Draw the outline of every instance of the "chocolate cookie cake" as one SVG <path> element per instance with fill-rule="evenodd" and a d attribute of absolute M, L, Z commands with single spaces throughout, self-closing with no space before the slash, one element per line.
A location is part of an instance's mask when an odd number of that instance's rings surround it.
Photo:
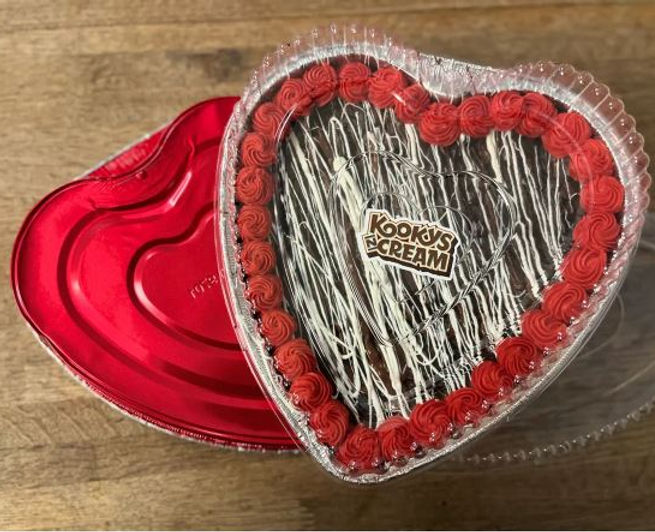
<path fill-rule="evenodd" d="M 346 480 L 364 483 L 390 479 L 443 456 L 493 426 L 545 387 L 577 353 L 618 288 L 643 220 L 644 191 L 635 179 L 645 171 L 641 159 L 625 160 L 604 108 L 585 91 L 598 86 L 589 75 L 550 65 L 503 71 L 419 55 L 366 32 L 332 30 L 322 42 L 317 34 L 287 50 L 283 49 L 256 74 L 226 134 L 219 171 L 222 177 L 220 238 L 229 296 L 239 333 L 256 374 L 308 451 L 330 472 Z M 617 100 L 609 99 L 610 110 L 618 108 Z"/>

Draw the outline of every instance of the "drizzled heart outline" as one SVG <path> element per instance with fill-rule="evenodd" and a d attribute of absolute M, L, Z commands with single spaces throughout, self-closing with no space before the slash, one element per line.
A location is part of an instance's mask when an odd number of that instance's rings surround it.
<path fill-rule="evenodd" d="M 412 334 L 416 334 L 428 327 L 459 303 L 480 281 L 494 266 L 507 248 L 514 233 L 516 217 L 516 207 L 513 198 L 496 182 L 480 172 L 462 170 L 454 172 L 451 176 L 456 175 L 471 178 L 476 177 L 488 183 L 497 193 L 506 210 L 503 214 L 508 218 L 501 218 L 499 225 L 506 228 L 497 235 L 499 244 L 495 251 L 486 258 L 477 270 L 472 270 L 468 282 L 457 296 L 447 303 L 438 306 L 433 316 L 425 320 L 409 333 L 403 337 L 388 338 L 383 336 L 380 330 L 367 309 L 367 305 L 362 299 L 358 290 L 354 290 L 356 297 L 356 303 L 361 313 L 379 342 L 390 344 L 398 343 Z M 334 173 L 332 183 L 330 212 L 331 214 L 332 234 L 340 234 L 335 221 L 337 217 L 335 204 L 337 204 L 335 186 L 340 174 L 348 165 L 353 164 L 356 159 L 367 157 L 372 152 L 364 152 L 356 155 L 341 168 Z M 410 168 L 413 173 L 420 174 L 426 179 L 434 179 L 447 178 L 449 174 L 434 174 L 420 168 L 396 154 L 378 151 L 377 155 L 394 159 L 400 164 Z M 351 286 L 355 284 L 350 269 L 346 267 L 348 259 L 348 252 L 342 247 L 341 242 L 333 242 L 345 278 Z M 468 258 L 468 250 L 460 242 L 459 262 Z M 394 191 L 378 192 L 378 195 L 396 195 Z M 437 281 L 431 280 L 429 284 L 420 289 L 425 291 Z M 409 204 L 406 196 L 398 196 L 404 203 Z M 441 205 L 435 205 L 432 209 L 445 207 Z M 417 213 L 422 220 L 424 213 Z M 455 211 L 460 217 L 462 213 Z M 283 262 L 286 257 L 282 256 Z"/>
<path fill-rule="evenodd" d="M 332 27 L 325 32 L 317 31 L 279 50 L 275 58 L 267 58 L 262 69 L 256 73 L 228 129 L 218 170 L 225 181 L 220 196 L 221 214 L 218 228 L 221 238 L 221 255 L 226 267 L 225 287 L 233 309 L 240 340 L 249 352 L 254 371 L 309 451 L 331 473 L 345 480 L 366 483 L 389 479 L 426 464 L 458 448 L 501 421 L 542 390 L 570 361 L 599 321 L 615 295 L 626 271 L 625 267 L 638 239 L 648 198 L 646 193 L 650 180 L 646 170 L 648 160 L 642 150 L 643 140 L 634 129 L 634 121 L 622 111 L 622 103 L 610 96 L 607 88 L 596 83 L 589 74 L 576 72 L 572 67 L 543 63 L 502 71 L 424 55 L 397 45 L 387 37 L 372 30 Z M 440 449 L 431 448 L 407 461 L 395 461 L 387 469 L 372 473 L 365 470 L 377 463 L 362 464 L 364 472 L 354 476 L 348 468 L 332 460 L 332 451 L 322 444 L 307 424 L 307 416 L 295 407 L 282 386 L 256 320 L 252 317 L 252 307 L 246 299 L 246 284 L 239 271 L 237 249 L 239 242 L 235 223 L 237 212 L 234 191 L 235 174 L 239 161 L 239 149 L 250 116 L 265 95 L 283 78 L 278 72 L 301 72 L 309 65 L 348 54 L 383 59 L 385 64 L 402 71 L 433 95 L 444 96 L 454 100 L 468 94 L 488 94 L 506 90 L 537 92 L 582 115 L 609 150 L 620 180 L 626 187 L 621 237 L 609 261 L 609 266 L 588 300 L 588 308 L 568 328 L 570 342 L 563 344 L 546 359 L 543 369 L 526 378 L 514 395 L 513 401 L 500 404 L 476 426 L 465 426 L 456 440 L 448 440 Z M 373 448 L 380 444 L 371 439 L 372 429 L 356 428 L 356 438 Z M 389 428 L 396 438 L 401 428 L 394 421 Z"/>

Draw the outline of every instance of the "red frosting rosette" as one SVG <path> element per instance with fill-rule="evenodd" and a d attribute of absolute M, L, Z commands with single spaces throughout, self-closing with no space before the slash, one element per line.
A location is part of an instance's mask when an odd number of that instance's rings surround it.
<path fill-rule="evenodd" d="M 514 384 L 513 378 L 505 371 L 501 365 L 494 361 L 485 360 L 474 368 L 471 374 L 471 386 L 479 392 L 488 403 L 492 404 L 505 397 L 510 394 Z"/>
<path fill-rule="evenodd" d="M 270 173 L 262 168 L 245 166 L 238 172 L 235 183 L 235 194 L 237 201 L 246 204 L 263 205 L 267 203 L 272 199 L 274 191 L 274 186 L 273 179 Z"/>
<path fill-rule="evenodd" d="M 318 106 L 323 106 L 330 102 L 335 97 L 338 84 L 337 71 L 328 63 L 319 63 L 306 70 L 303 74 L 302 80 L 306 87 L 310 96 Z"/>
<path fill-rule="evenodd" d="M 281 280 L 275 274 L 262 274 L 249 277 L 246 292 L 246 296 L 251 302 L 257 310 L 261 311 L 270 310 L 277 307 L 282 303 L 283 291 Z"/>
<path fill-rule="evenodd" d="M 384 67 L 377 70 L 369 80 L 369 100 L 375 107 L 384 108 L 392 106 L 396 100 L 398 100 L 401 93 L 407 84 L 404 74 L 399 70 L 393 67 Z"/>
<path fill-rule="evenodd" d="M 391 462 L 411 457 L 415 453 L 416 446 L 414 438 L 411 432 L 408 420 L 400 416 L 392 416 L 384 421 L 377 429 L 379 436 L 382 454 L 386 461 Z"/>
<path fill-rule="evenodd" d="M 580 193 L 580 203 L 583 209 L 588 212 L 599 211 L 618 213 L 623 210 L 624 202 L 624 188 L 620 181 L 614 177 L 602 175 L 591 179 L 584 184 Z"/>
<path fill-rule="evenodd" d="M 521 320 L 521 324 L 522 334 L 527 338 L 533 341 L 536 346 L 542 349 L 549 349 L 554 347 L 566 336 L 566 324 L 540 309 L 536 309 L 525 313 Z"/>
<path fill-rule="evenodd" d="M 426 111 L 421 115 L 418 127 L 420 136 L 422 140 L 431 144 L 439 146 L 448 146 L 454 143 L 460 135 L 459 118 L 459 110 L 455 105 L 448 103 L 439 103 L 438 102 L 430 105 Z"/>
<path fill-rule="evenodd" d="M 281 344 L 274 352 L 275 368 L 289 381 L 293 381 L 303 374 L 316 371 L 316 360 L 312 351 L 308 343 L 303 339 L 297 338 Z"/>
<path fill-rule="evenodd" d="M 574 241 L 579 245 L 590 248 L 597 248 L 606 251 L 613 249 L 616 245 L 618 239 L 621 232 L 621 228 L 614 214 L 607 212 L 590 212 L 582 218 L 575 227 L 573 233 Z"/>
<path fill-rule="evenodd" d="M 257 107 L 253 114 L 252 122 L 254 131 L 268 138 L 273 139 L 282 134 L 286 119 L 286 111 L 273 102 L 266 102 Z"/>
<path fill-rule="evenodd" d="M 459 105 L 459 121 L 460 127 L 463 133 L 473 138 L 479 138 L 487 136 L 492 129 L 493 123 L 490 114 L 490 103 L 488 97 L 484 95 L 476 95 L 467 98 Z"/>
<path fill-rule="evenodd" d="M 488 409 L 488 405 L 480 392 L 473 388 L 465 387 L 452 391 L 445 399 L 448 415 L 456 426 L 463 426 L 469 424 L 476 424 L 480 418 Z"/>
<path fill-rule="evenodd" d="M 295 333 L 297 327 L 295 319 L 288 313 L 281 309 L 273 309 L 262 312 L 261 317 L 260 332 L 274 348 L 289 341 Z"/>
<path fill-rule="evenodd" d="M 570 154 L 569 174 L 573 178 L 583 182 L 587 181 L 597 176 L 613 174 L 614 168 L 614 162 L 611 154 L 606 144 L 601 139 L 590 138 L 583 143 L 579 149 Z"/>
<path fill-rule="evenodd" d="M 411 431 L 417 442 L 426 447 L 437 447 L 441 445 L 446 437 L 450 435 L 453 427 L 452 422 L 448 414 L 445 402 L 435 399 L 429 399 L 423 403 L 416 405 L 411 413 L 409 422 Z"/>
<path fill-rule="evenodd" d="M 275 253 L 270 242 L 261 240 L 252 240 L 244 243 L 241 249 L 239 257 L 241 265 L 246 275 L 257 275 L 271 272 L 275 268 L 276 260 Z"/>
<path fill-rule="evenodd" d="M 590 138 L 592 133 L 590 125 L 579 113 L 573 111 L 558 114 L 555 118 L 552 127 L 542 136 L 542 140 L 544 147 L 553 157 L 562 158 L 580 149 L 585 142 Z"/>
<path fill-rule="evenodd" d="M 562 265 L 561 269 L 563 278 L 568 281 L 579 285 L 588 290 L 592 290 L 598 282 L 603 276 L 606 264 L 607 256 L 606 252 L 600 249 L 596 248 L 581 247 L 581 248 L 572 249 L 567 255 Z"/>
<path fill-rule="evenodd" d="M 413 124 L 417 122 L 422 114 L 430 103 L 430 98 L 428 92 L 418 83 L 405 88 L 400 92 L 399 96 L 394 102 L 394 107 L 397 118 L 402 122 L 408 124 Z"/>
<path fill-rule="evenodd" d="M 316 408 L 310 415 L 309 423 L 310 427 L 314 430 L 319 441 L 332 447 L 337 447 L 343 440 L 348 432 L 349 424 L 349 414 L 347 409 L 341 402 L 331 399 Z"/>
<path fill-rule="evenodd" d="M 270 212 L 267 208 L 257 205 L 245 205 L 238 212 L 236 221 L 239 231 L 240 236 L 244 241 L 255 240 L 262 240 L 266 238 L 270 231 L 272 223 Z"/>
<path fill-rule="evenodd" d="M 495 128 L 501 131 L 510 131 L 517 127 L 523 117 L 523 96 L 515 91 L 502 91 L 492 96 L 489 114 Z"/>
<path fill-rule="evenodd" d="M 258 166 L 265 167 L 270 165 L 276 161 L 276 152 L 274 142 L 268 137 L 256 132 L 252 132 L 246 134 L 241 144 L 241 158 L 244 166 Z"/>
<path fill-rule="evenodd" d="M 339 71 L 338 76 L 338 90 L 340 98 L 347 102 L 354 103 L 360 103 L 368 98 L 368 83 L 371 72 L 368 66 L 360 62 L 354 61 L 346 63 Z"/>
<path fill-rule="evenodd" d="M 525 377 L 531 373 L 541 364 L 542 354 L 536 345 L 529 339 L 523 336 L 516 336 L 507 338 L 500 342 L 496 348 L 496 354 L 499 365 L 511 376 L 515 378 L 521 378 Z"/>
<path fill-rule="evenodd" d="M 290 398 L 294 405 L 304 411 L 311 412 L 329 400 L 331 396 L 331 385 L 327 379 L 320 373 L 316 372 L 308 372 L 296 378 L 292 383 L 289 389 Z"/>
<path fill-rule="evenodd" d="M 336 452 L 336 458 L 349 469 L 355 471 L 368 471 L 378 468 L 382 462 L 382 456 L 378 432 L 362 425 L 356 425 L 350 432 L 338 448 Z"/>
<path fill-rule="evenodd" d="M 539 137 L 549 130 L 552 124 L 553 119 L 558 112 L 552 102 L 546 97 L 540 93 L 529 92 L 523 96 L 523 113 L 516 128 L 517 133 L 523 136 L 534 138 Z"/>
<path fill-rule="evenodd" d="M 543 310 L 555 318 L 565 323 L 569 323 L 574 318 L 580 314 L 587 298 L 586 290 L 580 285 L 567 281 L 563 281 L 553 284 L 544 291 L 542 306 Z"/>
<path fill-rule="evenodd" d="M 308 115 L 311 110 L 312 100 L 307 87 L 301 79 L 291 78 L 284 81 L 280 87 L 274 98 L 274 102 L 286 113 L 290 113 L 291 117 L 296 118 Z"/>

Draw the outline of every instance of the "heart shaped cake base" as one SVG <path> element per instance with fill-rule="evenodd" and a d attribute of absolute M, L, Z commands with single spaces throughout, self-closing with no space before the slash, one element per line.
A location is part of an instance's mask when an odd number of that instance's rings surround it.
<path fill-rule="evenodd" d="M 213 225 L 214 177 L 219 141 L 237 98 L 221 98 L 197 104 L 167 126 L 42 200 L 27 217 L 17 237 L 12 260 L 12 284 L 20 310 L 45 347 L 77 378 L 113 405 L 140 420 L 178 435 L 219 445 L 258 450 L 289 450 L 297 447 L 252 376 L 237 341 L 222 296 L 216 264 Z"/>
<path fill-rule="evenodd" d="M 604 314 L 623 279 L 642 224 L 649 180 L 640 138 L 620 104 L 587 74 L 546 64 L 501 71 L 418 54 L 368 30 L 331 28 L 281 51 L 256 74 L 226 132 L 220 168 L 221 206 L 220 234 L 226 287 L 237 320 L 240 339 L 263 385 L 305 446 L 329 472 L 346 480 L 364 483 L 389 479 L 436 460 L 477 437 L 539 393 L 577 353 Z"/>

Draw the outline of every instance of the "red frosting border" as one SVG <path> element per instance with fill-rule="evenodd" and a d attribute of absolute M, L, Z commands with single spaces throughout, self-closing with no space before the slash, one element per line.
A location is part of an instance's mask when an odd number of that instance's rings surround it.
<path fill-rule="evenodd" d="M 437 102 L 420 84 L 412 82 L 401 70 L 389 65 L 373 71 L 360 61 L 347 61 L 337 69 L 328 63 L 311 66 L 301 75 L 288 78 L 270 101 L 262 103 L 268 113 L 275 116 L 289 115 L 291 120 L 307 115 L 314 106 L 324 106 L 335 97 L 349 101 L 368 101 L 374 106 L 392 108 L 400 121 L 415 124 L 423 141 L 429 144 L 444 146 L 454 143 L 461 134 L 482 138 L 494 130 L 512 130 L 530 137 L 540 137 L 544 147 L 554 158 L 569 158 L 573 163 L 574 174 L 568 177 L 581 182 L 582 209 L 589 213 L 604 212 L 618 218 L 621 213 L 610 195 L 622 195 L 622 185 L 615 175 L 615 167 L 608 173 L 608 164 L 591 161 L 590 145 L 609 153 L 607 147 L 580 114 L 569 110 L 557 111 L 554 102 L 543 94 L 532 92 L 505 91 L 494 94 L 475 94 L 462 99 L 458 104 Z M 551 290 L 548 303 L 528 310 L 521 321 L 529 320 L 530 334 L 504 338 L 499 342 L 505 358 L 498 357 L 497 345 L 494 354 L 497 360 L 485 360 L 473 369 L 470 386 L 454 390 L 439 403 L 448 406 L 439 411 L 449 417 L 453 427 L 477 423 L 493 404 L 511 395 L 497 379 L 503 379 L 506 384 L 510 368 L 514 386 L 540 365 L 533 360 L 515 359 L 531 352 L 541 358 L 559 346 L 571 321 L 562 322 L 562 314 L 555 311 L 567 303 L 558 304 L 557 297 L 571 297 L 563 291 Z M 334 439 L 340 443 L 333 450 L 334 457 L 351 470 L 380 471 L 385 459 L 388 464 L 398 455 L 409 458 L 421 447 L 440 446 L 444 442 L 436 440 L 433 445 L 414 436 L 415 441 L 409 446 L 406 435 L 423 430 L 415 425 L 420 416 L 405 419 L 396 415 L 387 419 L 375 431 L 351 422 L 346 435 Z M 286 374 L 292 400 L 300 409 L 315 412 L 323 405 L 334 401 L 328 382 L 321 373 L 311 350 L 304 349 L 296 367 L 291 359 L 286 364 L 309 371 Z M 597 246 L 590 248 L 587 239 L 576 238 L 559 271 L 562 280 L 556 279 L 541 292 L 564 282 L 590 295 L 599 279 L 600 251 Z M 267 169 L 274 163 L 276 134 L 254 124 L 241 143 L 241 170 L 250 166 Z M 261 209 L 262 196 L 254 195 L 251 203 L 238 203 L 239 210 L 250 209 L 260 215 L 247 223 L 236 215 L 241 237 L 244 241 L 267 240 L 271 222 L 254 209 Z M 260 329 L 260 333 L 279 351 L 286 348 L 276 331 Z M 281 300 L 275 308 L 258 308 L 256 300 L 251 302 L 257 312 L 283 311 Z M 513 338 L 523 343 L 520 351 L 507 351 Z M 614 247 L 604 250 L 603 274 Z M 279 297 L 268 297 L 265 306 L 277 301 Z M 609 178 L 615 180 L 609 189 L 605 184 Z M 615 235 L 608 235 L 606 241 L 616 241 Z M 287 356 L 300 351 L 289 348 Z M 276 274 L 266 273 L 267 282 Z M 489 393 L 496 386 L 501 393 Z M 520 364 L 521 371 L 515 370 L 513 364 Z M 406 430 L 411 419 L 413 431 Z M 248 194 L 240 194 L 248 202 Z M 294 337 L 286 342 L 298 342 Z M 376 441 L 382 441 L 382 451 Z M 327 87 L 319 87 L 323 80 Z"/>

